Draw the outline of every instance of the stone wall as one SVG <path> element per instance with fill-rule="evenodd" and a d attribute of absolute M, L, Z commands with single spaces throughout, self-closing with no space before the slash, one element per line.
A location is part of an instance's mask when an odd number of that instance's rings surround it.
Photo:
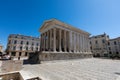
<path fill-rule="evenodd" d="M 0 78 L 3 80 L 23 80 L 23 79 L 19 73 L 17 71 L 16 73 L 12 73 L 4 74 L 0 75 Z"/>
<path fill-rule="evenodd" d="M 92 54 L 91 53 L 87 54 L 86 53 L 82 54 L 78 53 L 40 53 L 39 58 L 41 61 L 45 61 L 56 60 L 63 60 L 76 59 L 87 58 L 91 58 L 92 56 Z"/>
<path fill-rule="evenodd" d="M 21 60 L 3 60 L 1 61 L 0 62 L 0 73 L 12 72 L 13 71 L 18 71 L 22 69 L 23 61 Z"/>

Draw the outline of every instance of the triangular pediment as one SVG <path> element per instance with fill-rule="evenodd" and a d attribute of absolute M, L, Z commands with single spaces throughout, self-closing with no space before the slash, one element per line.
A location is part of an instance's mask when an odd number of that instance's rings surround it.
<path fill-rule="evenodd" d="M 57 26 L 66 28 L 70 30 L 75 31 L 81 33 L 87 34 L 90 35 L 89 33 L 80 29 L 74 27 L 65 23 L 55 19 L 51 19 L 46 21 L 45 21 L 41 27 L 39 31 L 41 32 L 44 31 L 44 30 L 52 25 L 57 25 Z"/>
<path fill-rule="evenodd" d="M 48 20 L 44 22 L 40 28 L 39 32 L 40 30 L 40 32 L 47 28 L 48 27 L 53 24 L 53 19 L 49 20 Z"/>

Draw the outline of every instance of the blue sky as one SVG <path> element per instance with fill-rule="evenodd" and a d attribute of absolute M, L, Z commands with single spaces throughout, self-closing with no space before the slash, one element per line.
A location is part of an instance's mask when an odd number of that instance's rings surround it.
<path fill-rule="evenodd" d="M 49 20 L 47 19 L 55 18 L 71 25 L 81 29 L 87 31 L 93 35 L 96 35 L 101 34 L 105 32 L 112 38 L 119 37 L 120 35 L 120 0 L 0 0 L 0 43 L 6 47 L 7 42 L 7 38 L 9 34 L 21 34 L 25 35 L 34 36 L 38 37 L 40 34 L 38 31 L 40 27 L 44 20 Z"/>

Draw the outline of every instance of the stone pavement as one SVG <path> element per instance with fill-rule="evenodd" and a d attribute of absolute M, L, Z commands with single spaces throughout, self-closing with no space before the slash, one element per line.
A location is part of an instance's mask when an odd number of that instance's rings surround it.
<path fill-rule="evenodd" d="M 24 65 L 22 70 L 20 72 L 24 79 L 26 79 L 34 77 L 39 77 L 43 80 L 120 80 L 120 62 L 119 60 L 115 60 L 103 59 L 89 58 L 91 59 L 83 59 L 71 60 L 55 61 L 43 62 L 42 64 L 32 65 Z"/>

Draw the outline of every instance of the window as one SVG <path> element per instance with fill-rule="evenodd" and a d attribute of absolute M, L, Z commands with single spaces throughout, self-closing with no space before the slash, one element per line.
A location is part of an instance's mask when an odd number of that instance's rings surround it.
<path fill-rule="evenodd" d="M 19 56 L 21 56 L 21 52 L 19 52 Z"/>
<path fill-rule="evenodd" d="M 32 46 L 32 50 L 33 52 L 33 48 Z"/>
<path fill-rule="evenodd" d="M 10 46 L 8 46 L 7 48 L 9 51 L 10 47 Z"/>
<path fill-rule="evenodd" d="M 111 50 L 111 47 L 109 47 L 109 50 Z"/>
<path fill-rule="evenodd" d="M 23 44 L 23 41 L 21 41 L 21 44 Z"/>
<path fill-rule="evenodd" d="M 22 50 L 22 46 L 21 45 L 20 50 Z"/>
<path fill-rule="evenodd" d="M 29 53 L 25 52 L 25 56 L 29 55 L 27 54 Z"/>
<path fill-rule="evenodd" d="M 105 40 L 103 38 L 102 43 L 105 43 Z"/>
<path fill-rule="evenodd" d="M 103 37 L 104 37 L 104 35 L 100 36 Z"/>
<path fill-rule="evenodd" d="M 92 46 L 90 48 L 92 51 Z"/>
<path fill-rule="evenodd" d="M 117 44 L 115 40 L 114 43 L 115 46 Z"/>
<path fill-rule="evenodd" d="M 26 50 L 28 50 L 28 47 L 26 47 Z"/>
<path fill-rule="evenodd" d="M 28 40 L 26 44 L 29 45 L 29 44 Z"/>
<path fill-rule="evenodd" d="M 109 52 L 109 54 L 112 54 L 112 52 Z"/>
<path fill-rule="evenodd" d="M 98 44 L 98 41 L 96 39 L 95 43 Z"/>
<path fill-rule="evenodd" d="M 15 47 L 14 45 L 13 50 L 16 50 L 16 46 Z"/>
<path fill-rule="evenodd" d="M 110 45 L 110 42 L 108 42 L 108 45 Z"/>
<path fill-rule="evenodd" d="M 116 54 L 119 54 L 119 52 L 116 52 Z"/>
<path fill-rule="evenodd" d="M 12 52 L 11 54 L 12 56 L 16 56 L 16 52 Z"/>
<path fill-rule="evenodd" d="M 90 43 L 91 45 L 91 40 Z"/>
<path fill-rule="evenodd" d="M 38 46 L 39 46 L 39 43 L 35 44 Z"/>
<path fill-rule="evenodd" d="M 11 44 L 11 40 L 9 40 L 9 44 Z"/>
<path fill-rule="evenodd" d="M 38 51 L 38 48 L 36 46 L 36 51 Z"/>
<path fill-rule="evenodd" d="M 15 39 L 14 44 L 17 44 L 17 40 L 16 41 Z"/>
<path fill-rule="evenodd" d="M 32 47 L 34 45 L 33 41 L 32 43 Z"/>

